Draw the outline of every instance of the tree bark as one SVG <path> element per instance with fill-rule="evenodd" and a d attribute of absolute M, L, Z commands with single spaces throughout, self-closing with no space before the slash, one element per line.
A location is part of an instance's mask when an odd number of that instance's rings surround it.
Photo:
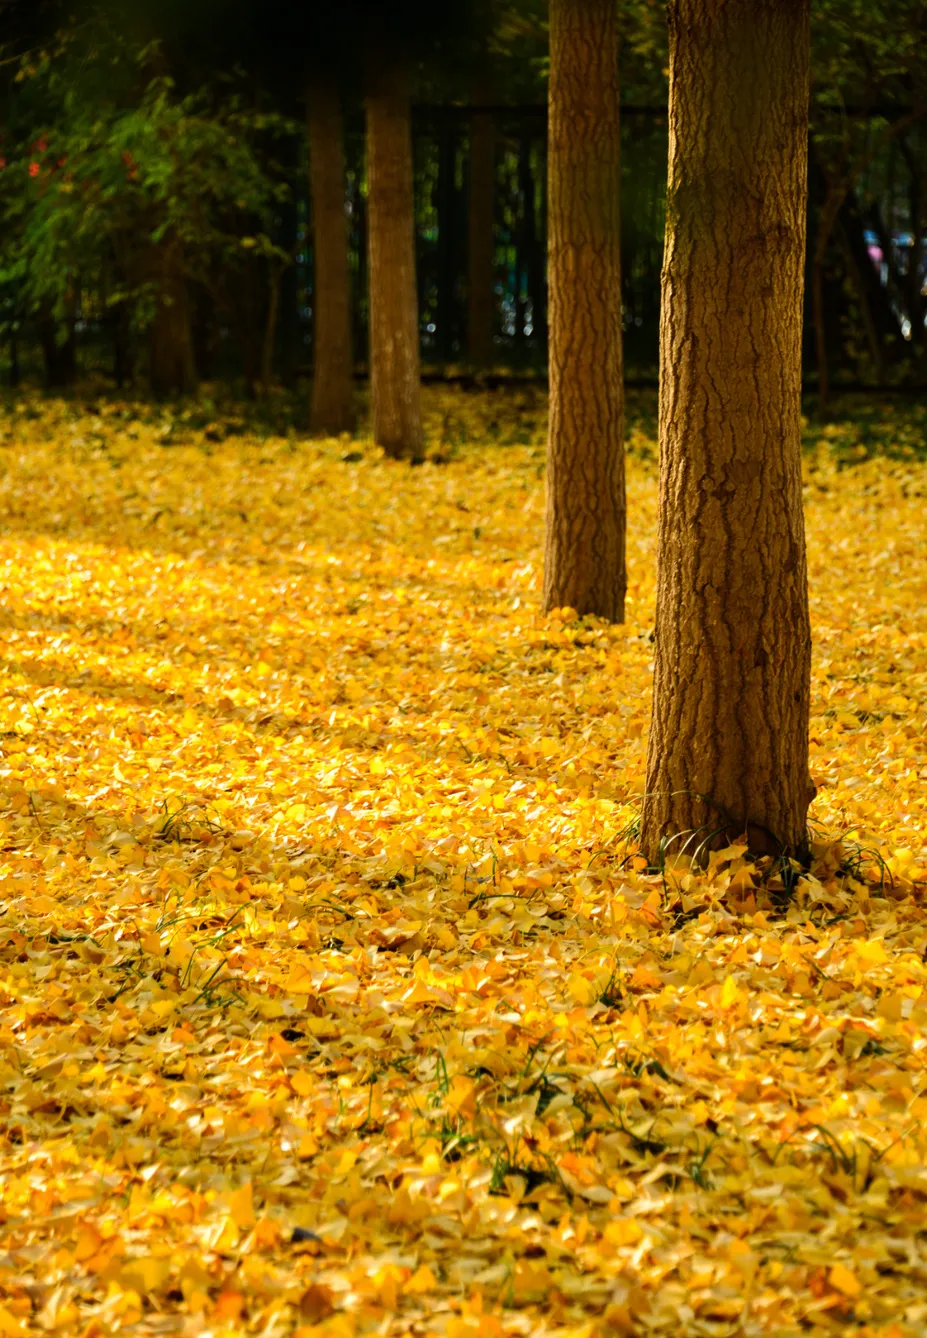
<path fill-rule="evenodd" d="M 818 378 L 818 416 L 824 416 L 828 410 L 830 395 L 830 372 L 826 333 L 824 281 L 824 267 L 831 238 L 844 196 L 841 188 L 836 193 L 828 183 L 826 196 L 819 213 L 812 259 L 811 278 L 813 320 Z"/>
<path fill-rule="evenodd" d="M 921 175 L 923 168 L 907 139 L 900 139 L 900 149 L 910 173 L 909 192 L 909 214 L 912 239 L 905 279 L 907 312 L 910 325 L 910 338 L 915 365 L 920 363 L 923 351 L 925 332 L 924 319 L 925 307 L 922 289 L 923 283 L 921 271 L 925 228 L 924 224 Z"/>
<path fill-rule="evenodd" d="M 850 190 L 838 221 L 838 231 L 845 248 L 848 271 L 857 287 L 877 377 L 880 384 L 886 380 L 889 366 L 897 360 L 901 341 L 900 326 L 892 301 L 892 271 L 890 254 L 886 259 L 888 263 L 889 282 L 883 286 L 880 272 L 873 263 L 865 233 L 866 225 L 856 192 Z"/>
<path fill-rule="evenodd" d="M 836 235 L 842 251 L 847 273 L 855 289 L 860 306 L 860 314 L 868 345 L 877 383 L 883 386 L 886 378 L 886 362 L 885 353 L 871 308 L 869 290 L 864 272 L 860 267 L 847 230 L 841 217 L 837 220 Z M 867 257 L 867 264 L 871 271 L 872 267 Z"/>
<path fill-rule="evenodd" d="M 313 382 L 310 421 L 311 430 L 322 436 L 354 431 L 355 423 L 351 318 L 351 291 L 346 204 L 343 120 L 339 90 L 334 77 L 314 76 L 307 96 L 313 226 L 314 286 L 313 298 Z"/>
<path fill-rule="evenodd" d="M 619 202 L 619 94 L 617 64 L 617 18 L 614 0 L 551 0 L 548 166 L 549 220 L 548 224 L 550 417 L 547 463 L 546 543 L 543 603 L 545 610 L 566 606 L 616 622 L 623 621 L 626 588 L 625 553 L 624 410 L 622 367 Z"/>
<path fill-rule="evenodd" d="M 524 242 L 526 257 L 527 293 L 531 303 L 532 329 L 531 336 L 541 350 L 545 347 L 544 325 L 544 293 L 545 265 L 539 230 L 535 196 L 535 177 L 531 163 L 532 141 L 525 136 L 520 151 L 520 168 L 521 188 L 524 204 Z"/>
<path fill-rule="evenodd" d="M 155 314 L 149 330 L 150 378 L 152 394 L 159 397 L 177 394 L 194 394 L 198 384 L 188 296 L 179 247 L 176 242 L 168 241 L 158 252 L 154 261 L 153 277 L 157 286 Z"/>
<path fill-rule="evenodd" d="M 281 285 L 285 270 L 280 265 L 272 264 L 269 267 L 269 286 L 267 308 L 261 354 L 261 372 L 260 383 L 261 395 L 266 398 L 271 394 L 273 382 L 274 357 L 278 327 Z"/>
<path fill-rule="evenodd" d="M 377 51 L 368 62 L 366 110 L 368 166 L 368 226 L 370 306 L 370 345 L 373 438 L 391 458 L 419 458 L 424 448 L 420 398 L 420 364 L 414 230 L 414 206 L 410 103 L 406 70 L 396 53 Z"/>
<path fill-rule="evenodd" d="M 470 189 L 468 223 L 468 355 L 470 362 L 482 366 L 491 361 L 493 349 L 494 267 L 494 174 L 495 152 L 493 119 L 491 113 L 479 111 L 480 105 L 490 101 L 490 90 L 482 85 L 474 90 L 470 140 Z"/>
<path fill-rule="evenodd" d="M 44 311 L 39 314 L 38 325 L 39 339 L 42 347 L 45 365 L 46 385 L 48 389 L 64 389 L 74 385 L 77 373 L 76 350 L 76 336 L 74 331 L 73 322 L 69 321 L 65 340 L 61 340 L 59 322 L 49 313 Z"/>
<path fill-rule="evenodd" d="M 845 163 L 841 172 L 829 175 L 825 169 L 822 158 L 818 156 L 818 167 L 825 184 L 824 198 L 819 211 L 812 257 L 811 275 L 812 307 L 818 374 L 818 416 L 826 415 L 830 392 L 830 376 L 826 337 L 824 286 L 824 269 L 829 243 L 841 209 L 848 195 L 866 169 L 886 146 L 920 119 L 927 109 L 917 105 L 897 120 L 889 124 L 861 154 Z"/>
<path fill-rule="evenodd" d="M 808 806 L 814 792 L 808 770 L 810 639 L 800 460 L 802 289 L 806 233 L 809 34 L 809 0 L 670 0 L 669 169 L 661 331 L 661 455 L 654 697 L 641 840 L 642 851 L 653 865 L 682 851 L 697 858 L 744 835 L 754 855 L 806 855 Z"/>
<path fill-rule="evenodd" d="M 454 178 L 456 143 L 453 131 L 448 125 L 441 129 L 438 145 L 438 170 L 437 193 L 438 228 L 437 333 L 438 353 L 443 360 L 450 361 L 453 355 L 453 340 L 452 317 L 455 273 L 454 266 L 454 225 L 455 221 Z"/>

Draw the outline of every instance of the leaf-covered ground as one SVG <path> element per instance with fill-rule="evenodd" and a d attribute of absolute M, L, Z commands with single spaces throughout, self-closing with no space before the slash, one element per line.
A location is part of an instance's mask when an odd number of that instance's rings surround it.
<path fill-rule="evenodd" d="M 813 715 L 815 870 L 792 886 L 789 869 L 753 869 L 733 847 L 704 873 L 647 877 L 633 851 L 649 708 L 656 491 L 652 441 L 631 432 L 629 624 L 621 628 L 538 615 L 544 429 L 536 399 L 511 392 L 480 398 L 431 393 L 432 460 L 417 468 L 385 462 L 369 444 L 254 436 L 232 424 L 20 402 L 0 431 L 2 829 L 0 947 L 0 1337 L 22 1334 L 490 1335 L 923 1334 L 927 1325 L 927 848 L 927 563 L 927 469 L 883 417 L 895 459 L 873 454 L 848 424 L 808 441 L 807 498 L 815 653 Z"/>

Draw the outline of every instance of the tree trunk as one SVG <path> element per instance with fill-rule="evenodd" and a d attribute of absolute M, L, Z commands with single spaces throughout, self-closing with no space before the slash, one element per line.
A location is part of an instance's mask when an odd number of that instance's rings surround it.
<path fill-rule="evenodd" d="M 906 138 L 902 138 L 899 145 L 910 174 L 909 191 L 909 208 L 910 230 L 912 238 L 905 280 L 907 313 L 910 324 L 910 339 L 915 365 L 919 371 L 925 337 L 923 283 L 921 272 L 924 235 L 924 223 L 922 203 L 921 165 Z"/>
<path fill-rule="evenodd" d="M 886 362 L 885 353 L 870 303 L 869 289 L 864 271 L 860 267 L 846 227 L 841 218 L 837 218 L 836 235 L 842 251 L 847 273 L 855 289 L 860 306 L 861 321 L 865 332 L 876 379 L 879 385 L 884 385 L 886 377 Z M 872 267 L 867 257 L 867 264 Z"/>
<path fill-rule="evenodd" d="M 524 202 L 524 220 L 527 284 L 527 295 L 531 302 L 532 338 L 543 351 L 544 345 L 544 258 L 540 242 L 535 193 L 535 175 L 531 163 L 532 141 L 526 137 L 522 143 L 520 164 L 521 190 Z"/>
<path fill-rule="evenodd" d="M 411 113 L 406 70 L 394 53 L 375 52 L 369 61 L 366 106 L 368 168 L 368 225 L 370 304 L 370 343 L 372 422 L 374 440 L 393 458 L 420 458 L 423 452 L 424 440 L 421 416 L 419 344 L 415 254 Z"/>
<path fill-rule="evenodd" d="M 817 167 L 825 185 L 824 197 L 819 209 L 811 269 L 812 308 L 819 382 L 818 413 L 822 417 L 826 412 L 830 391 L 830 377 L 826 337 L 824 269 L 829 243 L 840 212 L 848 195 L 867 168 L 884 148 L 923 116 L 925 110 L 919 106 L 908 111 L 896 121 L 889 124 L 874 140 L 870 137 L 866 150 L 844 164 L 841 172 L 828 176 L 819 157 Z M 795 0 L 789 0 L 783 18 L 788 17 Z"/>
<path fill-rule="evenodd" d="M 474 90 L 470 140 L 470 189 L 468 223 L 468 356 L 471 363 L 484 365 L 491 361 L 493 348 L 494 268 L 494 130 L 491 112 L 479 112 L 479 106 L 490 101 L 489 89 L 481 85 Z"/>
<path fill-rule="evenodd" d="M 313 383 L 310 422 L 312 432 L 321 435 L 336 435 L 354 430 L 355 422 L 351 320 L 351 292 L 346 204 L 343 120 L 339 90 L 334 77 L 315 76 L 307 96 L 313 227 L 314 282 L 313 301 Z"/>
<path fill-rule="evenodd" d="M 456 143 L 453 131 L 449 125 L 442 128 L 438 145 L 437 211 L 438 215 L 437 341 L 440 358 L 449 362 L 453 356 L 453 340 L 452 317 L 455 273 L 454 266 L 454 175 L 456 152 Z"/>
<path fill-rule="evenodd" d="M 168 242 L 159 250 L 154 267 L 154 281 L 157 285 L 155 314 L 149 332 L 151 393 L 159 397 L 177 394 L 194 394 L 198 383 L 191 325 L 189 301 L 179 248 L 176 243 Z"/>
<path fill-rule="evenodd" d="M 744 835 L 754 855 L 806 855 L 806 816 L 813 790 L 808 771 L 810 640 L 800 459 L 802 293 L 807 199 L 809 0 L 670 0 L 669 170 L 661 332 L 661 460 L 654 696 L 641 841 L 642 851 L 653 865 L 680 851 L 697 858 Z"/>
<path fill-rule="evenodd" d="M 279 349 L 278 361 L 279 373 L 282 384 L 289 389 L 295 388 L 298 378 L 301 347 L 301 333 L 299 327 L 299 288 L 296 259 L 302 248 L 300 239 L 299 203 L 294 192 L 280 204 L 279 225 L 279 245 L 291 259 L 284 267 L 279 283 L 276 341 Z M 303 166 L 299 135 L 294 135 L 287 143 L 287 154 L 296 179 Z M 342 210 L 344 214 L 346 201 L 345 180 L 342 171 Z"/>
<path fill-rule="evenodd" d="M 128 303 L 120 302 L 110 310 L 109 322 L 112 336 L 113 360 L 113 373 L 117 388 L 121 390 L 133 383 L 134 377 L 132 350 L 132 337 L 131 316 Z"/>
<path fill-rule="evenodd" d="M 856 191 L 849 191 L 837 224 L 845 240 L 848 265 L 851 275 L 859 284 L 860 301 L 868 312 L 867 329 L 879 381 L 886 380 L 888 367 L 898 360 L 899 346 L 901 340 L 899 322 L 892 300 L 891 256 L 887 257 L 889 282 L 883 286 L 881 274 L 873 263 L 865 233 L 867 225 L 862 214 Z"/>
<path fill-rule="evenodd" d="M 41 312 L 38 321 L 38 331 L 45 364 L 46 386 L 50 389 L 64 389 L 73 385 L 76 379 L 77 368 L 76 359 L 76 338 L 73 326 L 73 322 L 69 322 L 65 340 L 60 339 L 61 328 L 58 321 L 48 312 Z"/>
<path fill-rule="evenodd" d="M 278 265 L 270 266 L 268 300 L 261 354 L 261 374 L 260 381 L 261 395 L 266 398 L 271 394 L 273 380 L 273 371 L 279 311 L 281 285 L 285 269 Z"/>
<path fill-rule="evenodd" d="M 569 606 L 581 614 L 594 614 L 615 622 L 623 621 L 625 592 L 625 508 L 619 208 L 619 95 L 617 65 L 617 20 L 614 0 L 551 0 L 548 168 L 549 220 L 548 225 L 550 416 L 548 449 L 544 609 Z"/>
<path fill-rule="evenodd" d="M 813 320 L 818 378 L 818 416 L 825 415 L 829 404 L 830 392 L 830 373 L 826 334 L 824 283 L 824 270 L 828 249 L 843 197 L 843 192 L 835 193 L 829 185 L 824 202 L 819 212 L 812 260 L 811 277 Z"/>

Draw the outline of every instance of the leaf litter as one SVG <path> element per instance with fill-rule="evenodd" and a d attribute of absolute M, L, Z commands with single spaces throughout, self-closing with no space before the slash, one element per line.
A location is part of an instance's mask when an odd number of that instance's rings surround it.
<path fill-rule="evenodd" d="M 907 457 L 846 463 L 847 437 L 812 442 L 805 462 L 815 656 L 812 737 L 814 869 L 754 865 L 736 844 L 695 872 L 684 857 L 652 876 L 635 849 L 649 709 L 656 490 L 652 440 L 635 428 L 629 462 L 629 622 L 623 627 L 538 613 L 544 424 L 536 400 L 429 392 L 426 404 L 439 463 L 394 465 L 371 447 L 159 424 L 118 406 L 19 403 L 7 422 L 0 463 L 2 617 L 0 1015 L 0 1334 L 425 1335 L 922 1334 L 927 1323 L 925 984 L 927 604 L 925 465 Z"/>

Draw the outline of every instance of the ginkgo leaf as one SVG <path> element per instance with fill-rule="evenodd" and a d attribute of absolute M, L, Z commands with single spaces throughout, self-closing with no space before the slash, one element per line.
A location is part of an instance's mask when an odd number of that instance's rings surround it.
<path fill-rule="evenodd" d="M 925 466 L 913 458 L 845 465 L 853 427 L 813 445 L 805 463 L 815 654 L 811 736 L 815 837 L 808 869 L 749 859 L 736 843 L 699 869 L 684 861 L 653 874 L 636 851 L 653 656 L 656 445 L 632 413 L 628 458 L 629 620 L 626 627 L 539 613 L 545 401 L 532 390 L 483 397 L 425 388 L 427 429 L 438 442 L 446 420 L 466 424 L 469 441 L 440 466 L 389 463 L 367 442 L 351 464 L 342 443 L 252 433 L 235 413 L 209 410 L 214 442 L 183 413 L 100 397 L 96 412 L 18 391 L 0 428 L 0 566 L 5 624 L 0 701 L 1 1075 L 5 1108 L 0 1173 L 5 1255 L 0 1333 L 114 1331 L 131 1326 L 361 1338 L 368 1332 L 674 1335 L 691 1326 L 796 1331 L 827 1319 L 900 1334 L 927 1300 L 918 1268 L 927 1187 L 927 1102 L 919 1082 L 927 1008 L 923 741 L 927 690 Z"/>

